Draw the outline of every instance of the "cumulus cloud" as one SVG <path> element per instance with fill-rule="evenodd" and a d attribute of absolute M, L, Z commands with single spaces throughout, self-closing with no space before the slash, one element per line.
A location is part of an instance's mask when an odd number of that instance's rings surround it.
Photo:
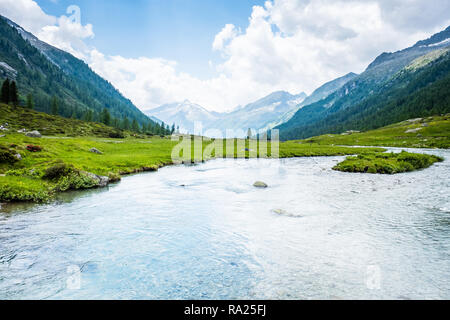
<path fill-rule="evenodd" d="M 33 0 L 0 0 L 0 13 L 4 14 L 30 30 L 42 39 L 83 59 L 97 72 L 111 82 L 126 96 L 142 109 L 155 107 L 161 104 L 188 99 L 209 109 L 222 111 L 248 103 L 277 90 L 285 90 L 295 93 L 303 91 L 310 92 L 325 82 L 350 72 L 361 72 L 380 52 L 399 50 L 427 37 L 449 25 L 450 2 L 446 0 L 371 0 L 367 1 L 345 0 L 269 0 L 262 6 L 254 6 L 247 26 L 237 27 L 230 23 L 218 30 L 210 49 L 221 54 L 222 61 L 215 65 L 210 61 L 204 61 L 217 71 L 217 75 L 207 80 L 201 80 L 193 75 L 180 72 L 176 62 L 160 58 L 144 57 L 134 59 L 118 56 L 109 56 L 85 45 L 83 40 L 94 36 L 92 25 L 83 25 L 66 16 L 58 18 L 45 14 Z"/>
<path fill-rule="evenodd" d="M 45 14 L 36 2 L 32 0 L 0 0 L 0 13 L 18 24 L 28 31 L 32 32 L 36 36 L 40 39 L 63 50 L 67 51 L 79 58 L 86 59 L 86 55 L 90 50 L 84 42 L 85 39 L 94 37 L 93 28 L 91 24 L 83 25 L 81 23 L 80 9 L 76 6 L 69 6 L 67 12 L 68 16 L 62 15 L 60 18 Z"/>
<path fill-rule="evenodd" d="M 86 59 L 86 55 L 91 49 L 85 44 L 84 39 L 95 37 L 91 23 L 84 26 L 77 22 L 74 22 L 70 17 L 62 16 L 57 20 L 57 25 L 51 25 L 45 26 L 35 35 L 43 41 L 56 46 L 61 49 L 66 51 L 78 57 L 79 58 Z"/>
<path fill-rule="evenodd" d="M 232 24 L 226 24 L 225 26 L 215 37 L 213 44 L 212 43 L 213 50 L 223 50 L 226 43 L 228 41 L 232 39 L 236 36 L 238 32 L 234 25 Z"/>
<path fill-rule="evenodd" d="M 24 28 L 31 31 L 37 31 L 46 26 L 55 24 L 58 18 L 45 14 L 43 11 L 35 1 L 25 0 L 0 0 L 0 14 L 5 16 L 19 24 Z"/>

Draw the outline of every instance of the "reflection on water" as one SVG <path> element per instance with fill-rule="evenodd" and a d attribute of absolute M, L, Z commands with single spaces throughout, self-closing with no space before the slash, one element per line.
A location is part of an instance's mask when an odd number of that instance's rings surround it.
<path fill-rule="evenodd" d="M 341 157 L 274 160 L 216 160 L 196 166 L 163 168 L 159 172 L 130 176 L 107 189 L 63 194 L 55 203 L 47 205 L 3 205 L 0 214 L 0 298 L 5 299 L 256 299 L 305 299 L 366 298 L 371 299 L 450 298 L 450 179 L 450 162 L 439 163 L 428 169 L 411 173 L 390 176 L 340 173 L 329 170 Z M 262 190 L 252 186 L 257 179 L 266 182 L 270 187 Z M 449 151 L 426 151 L 449 158 Z"/>

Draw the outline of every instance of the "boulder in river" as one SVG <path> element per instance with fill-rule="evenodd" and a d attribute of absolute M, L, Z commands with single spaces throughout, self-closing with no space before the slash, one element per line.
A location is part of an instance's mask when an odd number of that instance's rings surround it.
<path fill-rule="evenodd" d="M 253 186 L 257 188 L 268 188 L 268 185 L 265 183 L 261 181 L 258 181 L 254 183 Z"/>
<path fill-rule="evenodd" d="M 41 138 L 42 136 L 40 132 L 36 130 L 34 131 L 33 131 L 26 133 L 27 138 L 28 137 L 37 138 Z"/>
<path fill-rule="evenodd" d="M 102 154 L 103 154 L 101 151 L 95 148 L 91 148 L 90 151 L 91 153 Z"/>
<path fill-rule="evenodd" d="M 297 214 L 291 213 L 283 209 L 272 209 L 271 211 L 276 214 L 282 216 L 290 217 L 295 218 L 301 218 L 302 216 Z"/>

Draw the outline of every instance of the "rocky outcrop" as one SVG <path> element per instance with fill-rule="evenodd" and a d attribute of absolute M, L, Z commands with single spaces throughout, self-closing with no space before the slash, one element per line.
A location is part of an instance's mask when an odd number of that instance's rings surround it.
<path fill-rule="evenodd" d="M 100 154 L 100 155 L 104 153 L 99 150 L 95 148 L 91 148 L 90 151 L 91 153 Z"/>
<path fill-rule="evenodd" d="M 405 131 L 405 133 L 416 133 L 420 131 L 421 130 L 423 129 L 421 128 L 416 128 L 414 129 L 410 129 Z"/>
<path fill-rule="evenodd" d="M 28 137 L 37 138 L 41 138 L 42 136 L 40 132 L 36 130 L 34 131 L 33 131 L 26 133 L 27 138 Z"/>

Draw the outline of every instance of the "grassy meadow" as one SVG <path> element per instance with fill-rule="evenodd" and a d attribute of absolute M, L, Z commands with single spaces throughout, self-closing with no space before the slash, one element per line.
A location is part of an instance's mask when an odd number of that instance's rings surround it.
<path fill-rule="evenodd" d="M 57 193 L 72 190 L 94 188 L 100 186 L 99 177 L 107 177 L 109 182 L 118 181 L 122 175 L 146 171 L 155 171 L 161 167 L 174 164 L 172 156 L 174 148 L 182 146 L 178 141 L 172 141 L 171 137 L 150 136 L 121 132 L 101 124 L 62 118 L 20 108 L 14 110 L 8 106 L 0 105 L 0 124 L 5 129 L 0 132 L 0 202 L 17 201 L 46 202 Z M 449 147 L 449 117 L 436 117 L 425 122 L 408 122 L 365 133 L 354 133 L 343 135 L 327 135 L 306 140 L 281 142 L 279 146 L 279 158 L 296 157 L 333 156 L 354 155 L 333 169 L 350 172 L 385 173 L 394 174 L 424 168 L 441 159 L 432 156 L 403 153 L 399 156 L 386 156 L 384 148 L 370 147 L 353 148 L 349 145 L 396 146 L 400 143 L 404 147 L 412 147 L 421 143 L 421 147 Z M 202 138 L 187 136 L 184 152 L 177 149 L 176 156 L 187 155 L 179 159 L 184 162 L 201 161 L 222 157 L 235 158 L 271 157 L 271 144 L 260 145 L 255 141 L 238 139 L 230 140 L 205 140 L 201 144 Z M 45 135 L 40 138 L 32 138 L 16 131 L 21 129 L 38 130 Z M 405 134 L 398 140 L 400 133 L 420 127 L 422 136 Z M 92 152 L 93 147 L 101 153 Z"/>

